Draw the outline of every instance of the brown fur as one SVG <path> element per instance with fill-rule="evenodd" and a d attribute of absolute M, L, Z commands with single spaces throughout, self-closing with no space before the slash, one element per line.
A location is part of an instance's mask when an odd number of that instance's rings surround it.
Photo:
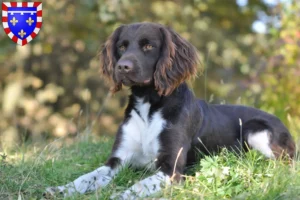
<path fill-rule="evenodd" d="M 105 44 L 104 44 L 101 52 L 100 53 L 100 67 L 102 75 L 107 79 L 110 83 L 113 82 L 113 87 L 112 85 L 111 91 L 114 93 L 122 89 L 122 85 L 121 83 L 117 83 L 115 78 L 114 75 L 114 68 L 117 62 L 117 59 L 115 55 L 116 54 L 115 50 L 115 46 L 123 27 L 124 26 L 121 26 L 115 30 L 109 37 Z"/>
<path fill-rule="evenodd" d="M 186 80 L 196 75 L 197 70 L 197 66 L 199 61 L 196 49 L 189 43 L 179 35 L 171 29 L 161 25 L 159 25 L 160 30 L 162 35 L 163 46 L 161 50 L 161 56 L 158 61 L 156 66 L 156 70 L 154 74 L 154 81 L 155 87 L 159 95 L 163 95 L 167 96 L 173 92 L 173 90 Z M 117 82 L 114 76 L 114 69 L 117 62 L 116 47 L 116 43 L 118 40 L 124 26 L 121 26 L 114 31 L 108 39 L 103 48 L 100 54 L 101 66 L 101 71 L 104 77 L 106 77 L 113 84 L 111 88 L 112 92 L 116 92 L 122 89 L 122 84 Z"/>
<path fill-rule="evenodd" d="M 164 47 L 162 51 L 162 55 L 159 61 L 158 61 L 156 70 L 154 74 L 155 84 L 156 89 L 160 95 L 168 95 L 172 93 L 175 88 L 187 79 L 196 75 L 198 61 L 199 61 L 196 49 L 184 39 L 171 29 L 167 28 L 162 28 L 161 30 L 163 34 Z"/>

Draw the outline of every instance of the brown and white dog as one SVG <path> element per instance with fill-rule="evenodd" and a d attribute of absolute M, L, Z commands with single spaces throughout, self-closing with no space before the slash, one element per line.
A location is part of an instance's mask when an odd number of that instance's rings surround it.
<path fill-rule="evenodd" d="M 132 199 L 149 196 L 161 190 L 164 184 L 170 184 L 174 180 L 179 182 L 186 166 L 198 162 L 197 155 L 200 151 L 203 155 L 212 152 L 217 152 L 224 147 L 234 150 L 242 150 L 247 151 L 248 147 L 259 151 L 269 158 L 276 158 L 283 155 L 293 158 L 295 150 L 295 145 L 288 130 L 278 118 L 265 112 L 251 107 L 230 105 L 211 105 L 202 100 L 196 99 L 184 81 L 195 75 L 198 61 L 196 50 L 192 45 L 171 29 L 159 24 L 151 23 L 136 23 L 121 26 L 114 31 L 105 44 L 101 53 L 101 69 L 103 73 L 113 84 L 114 93 L 121 89 L 122 85 L 129 86 L 132 92 L 130 96 L 124 119 L 118 130 L 111 154 L 105 165 L 87 174 L 81 176 L 72 182 L 62 186 L 46 188 L 46 192 L 53 195 L 58 192 L 65 196 L 69 196 L 77 192 L 83 194 L 106 186 L 118 173 L 124 165 L 139 168 L 147 168 L 155 170 L 155 174 L 135 184 L 122 193 L 111 197 L 119 199 Z M 242 128 L 240 122 L 244 123 Z"/>

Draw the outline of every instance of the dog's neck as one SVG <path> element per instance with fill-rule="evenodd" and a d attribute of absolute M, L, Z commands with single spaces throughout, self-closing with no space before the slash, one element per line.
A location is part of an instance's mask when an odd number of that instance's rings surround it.
<path fill-rule="evenodd" d="M 131 89 L 133 98 L 134 97 L 144 98 L 144 101 L 150 102 L 150 104 L 154 104 L 164 102 L 171 98 L 174 100 L 174 98 L 181 98 L 181 97 L 188 87 L 186 83 L 185 82 L 181 84 L 168 96 L 159 95 L 154 85 L 142 86 L 132 86 Z"/>
<path fill-rule="evenodd" d="M 149 85 L 149 86 L 131 86 L 132 96 L 142 98 L 144 98 L 144 101 L 151 102 L 149 103 L 154 104 L 162 100 L 163 97 L 159 95 L 158 94 L 153 85 Z"/>

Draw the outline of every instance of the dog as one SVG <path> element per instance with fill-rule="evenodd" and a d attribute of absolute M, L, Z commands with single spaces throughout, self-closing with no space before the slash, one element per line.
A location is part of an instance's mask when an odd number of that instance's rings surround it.
<path fill-rule="evenodd" d="M 208 104 L 204 101 L 195 98 L 185 81 L 196 75 L 199 60 L 197 54 L 196 48 L 184 39 L 172 29 L 156 23 L 136 23 L 121 26 L 114 31 L 105 44 L 100 54 L 101 60 L 101 70 L 103 74 L 111 83 L 113 93 L 121 90 L 123 85 L 130 87 L 131 93 L 123 121 L 118 129 L 110 157 L 104 165 L 91 172 L 81 176 L 72 182 L 62 186 L 46 188 L 46 192 L 52 195 L 59 193 L 65 196 L 70 196 L 77 192 L 83 194 L 106 186 L 118 173 L 125 165 L 137 168 L 146 168 L 151 169 L 156 173 L 138 182 L 120 194 L 110 197 L 114 199 L 134 199 L 149 196 L 160 191 L 163 187 L 182 180 L 182 175 L 186 167 L 199 161 L 198 154 L 207 154 L 218 151 L 224 147 L 239 152 L 245 152 L 249 149 L 256 149 L 268 158 L 278 158 L 282 156 L 293 158 L 295 151 L 295 144 L 288 130 L 282 122 L 276 117 L 263 111 L 254 108 L 238 105 L 218 105 Z"/>

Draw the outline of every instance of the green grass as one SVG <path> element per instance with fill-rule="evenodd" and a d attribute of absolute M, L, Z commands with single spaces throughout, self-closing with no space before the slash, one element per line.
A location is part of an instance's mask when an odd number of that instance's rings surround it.
<path fill-rule="evenodd" d="M 156 196 L 172 199 L 263 199 L 299 199 L 300 195 L 300 160 L 295 160 L 290 164 L 279 160 L 275 161 L 266 159 L 256 151 L 250 151 L 242 156 L 238 156 L 224 149 L 219 155 L 209 156 L 203 158 L 199 164 L 188 170 L 186 180 L 183 184 L 177 184 L 168 188 Z M 97 140 L 89 139 L 76 139 L 71 145 L 66 145 L 67 142 L 63 140 L 57 140 L 43 147 L 32 145 L 24 145 L 7 154 L 0 153 L 0 199 L 41 199 L 44 189 L 49 186 L 63 185 L 73 180 L 79 176 L 91 171 L 103 164 L 111 151 L 112 139 L 103 137 Z M 137 181 L 150 174 L 146 171 L 136 171 L 126 168 L 121 171 L 121 172 L 108 187 L 86 195 L 77 195 L 67 199 L 108 199 L 112 193 L 122 191 Z"/>

